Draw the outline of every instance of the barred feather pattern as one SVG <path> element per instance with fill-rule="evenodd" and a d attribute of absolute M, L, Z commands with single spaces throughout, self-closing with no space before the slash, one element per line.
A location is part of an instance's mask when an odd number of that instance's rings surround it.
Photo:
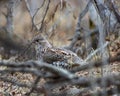
<path fill-rule="evenodd" d="M 56 48 L 51 46 L 53 45 L 50 45 L 50 43 L 44 39 L 37 39 L 36 43 L 35 41 L 35 47 L 36 53 L 37 57 L 36 55 L 37 60 L 41 60 L 42 61 L 53 65 L 58 67 L 67 69 L 71 69 L 72 67 L 79 66 L 83 63 L 83 60 L 77 56 L 78 55 L 73 52 L 69 50 L 61 48 Z"/>

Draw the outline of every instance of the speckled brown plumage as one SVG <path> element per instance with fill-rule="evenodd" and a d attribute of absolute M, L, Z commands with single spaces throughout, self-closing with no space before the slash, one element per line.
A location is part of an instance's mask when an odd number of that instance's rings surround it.
<path fill-rule="evenodd" d="M 42 61 L 53 65 L 56 66 L 64 68 L 70 68 L 81 65 L 83 62 L 83 60 L 76 55 L 76 54 L 69 50 L 61 48 L 56 48 L 51 45 L 45 38 L 41 37 L 38 38 L 38 37 L 34 39 L 33 42 L 35 44 L 35 48 L 37 56 L 36 55 L 37 59 L 37 60 L 41 60 Z"/>

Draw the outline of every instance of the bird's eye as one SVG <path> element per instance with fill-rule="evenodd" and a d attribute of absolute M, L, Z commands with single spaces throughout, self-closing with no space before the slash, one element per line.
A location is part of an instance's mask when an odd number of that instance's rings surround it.
<path fill-rule="evenodd" d="M 36 41 L 37 42 L 39 42 L 38 38 Z"/>

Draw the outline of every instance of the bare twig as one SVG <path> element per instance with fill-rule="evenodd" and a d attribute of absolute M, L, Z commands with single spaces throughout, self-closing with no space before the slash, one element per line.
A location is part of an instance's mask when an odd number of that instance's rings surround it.
<path fill-rule="evenodd" d="M 37 61 L 30 61 L 18 63 L 14 62 L 2 61 L 0 62 L 0 66 L 5 66 L 13 68 L 17 68 L 14 70 L 17 70 L 21 72 L 24 71 L 25 73 L 25 68 L 28 69 L 31 67 L 31 68 L 35 68 L 39 70 L 43 68 L 44 69 L 45 69 L 50 72 L 56 75 L 61 76 L 64 78 L 69 79 L 77 77 L 66 70 L 61 68 L 58 68 L 58 67 L 51 65 L 53 64 L 48 64 L 43 62 Z M 28 71 L 30 71 L 29 69 Z"/>
<path fill-rule="evenodd" d="M 41 27 L 40 25 L 39 31 L 42 32 L 43 24 L 45 20 L 46 15 L 48 11 L 50 3 L 50 0 L 48 0 L 47 8 L 46 8 L 43 18 L 41 22 Z"/>
<path fill-rule="evenodd" d="M 49 89 L 55 88 L 61 86 L 63 86 L 64 84 L 64 86 L 69 84 L 72 85 L 76 85 L 82 87 L 92 87 L 91 84 L 91 83 L 94 79 L 94 83 L 95 81 L 97 85 L 96 86 L 96 87 L 100 86 L 98 87 L 104 87 L 104 84 L 103 86 L 102 81 L 106 82 L 106 84 L 107 82 L 106 87 L 109 87 L 111 85 L 120 85 L 120 82 L 116 82 L 120 80 L 120 74 L 118 73 L 119 74 L 114 74 L 110 75 L 100 78 L 96 78 L 92 79 L 89 77 L 82 77 L 74 78 L 70 80 L 66 80 L 64 79 L 56 81 L 58 82 L 54 81 L 48 82 L 46 83 L 46 87 Z M 112 81 L 111 78 L 114 78 Z"/>
<path fill-rule="evenodd" d="M 85 64 L 71 70 L 73 72 L 82 71 L 83 70 L 87 70 L 91 68 L 92 65 L 92 68 L 96 67 L 105 66 L 107 64 L 103 64 L 102 61 L 93 61 L 91 62 L 86 62 Z M 116 56 L 114 57 L 113 57 L 109 59 L 108 58 L 103 60 L 104 62 L 104 60 L 108 60 L 110 63 L 109 64 L 116 61 L 120 61 L 120 56 Z"/>
<path fill-rule="evenodd" d="M 43 0 L 43 1 L 42 5 L 38 8 L 37 9 L 34 14 L 32 14 L 27 0 L 25 0 L 25 1 L 27 8 L 27 9 L 30 14 L 32 23 L 32 29 L 31 30 L 32 32 L 35 27 L 35 30 L 39 30 L 38 29 L 34 21 L 35 17 L 38 12 L 43 6 L 44 5 L 46 0 Z"/>
<path fill-rule="evenodd" d="M 113 11 L 114 14 L 118 22 L 120 23 L 120 15 L 115 8 L 113 2 L 110 0 L 107 1 L 108 7 L 111 11 Z"/>
<path fill-rule="evenodd" d="M 15 0 L 8 0 L 8 3 L 6 7 L 7 7 L 7 14 L 5 14 L 3 13 L 7 20 L 6 26 L 4 27 L 6 27 L 6 31 L 9 33 L 7 34 L 9 38 L 12 38 L 14 30 L 14 26 L 13 22 L 14 14 Z"/>
<path fill-rule="evenodd" d="M 92 53 L 89 55 L 88 56 L 85 60 L 86 61 L 87 61 L 91 58 L 98 52 L 105 48 L 106 48 L 109 43 L 107 41 L 103 46 L 97 49 Z"/>
<path fill-rule="evenodd" d="M 93 3 L 95 7 L 97 12 L 98 12 L 99 15 L 101 20 L 102 20 L 102 23 L 105 19 L 105 9 L 106 9 L 104 5 L 99 2 L 101 1 L 97 0 L 92 0 Z"/>
<path fill-rule="evenodd" d="M 85 16 L 88 11 L 89 7 L 91 3 L 91 0 L 89 0 L 89 1 L 86 6 L 84 10 L 79 14 L 77 25 L 75 32 L 75 34 L 71 43 L 69 46 L 70 51 L 71 50 L 76 42 L 81 36 L 80 35 L 81 25 L 81 21 L 84 16 Z"/>
<path fill-rule="evenodd" d="M 32 73 L 39 77 L 36 80 L 33 85 L 25 85 L 16 81 L 13 81 L 6 78 L 0 77 L 1 80 L 3 81 L 12 83 L 13 85 L 17 85 L 21 87 L 25 87 L 30 88 L 30 87 L 32 88 L 30 92 L 31 93 L 32 91 L 37 89 L 37 82 L 38 82 L 40 77 L 39 76 L 43 77 L 43 78 L 45 77 L 44 74 L 41 73 L 40 69 L 43 68 L 44 68 L 45 71 L 48 72 L 52 73 L 57 76 L 57 75 L 61 77 L 61 79 L 57 80 L 58 81 L 54 80 L 50 81 L 45 84 L 45 88 L 48 92 L 51 89 L 56 88 L 56 87 L 70 84 L 71 85 L 79 85 L 81 87 L 89 87 L 91 86 L 91 82 L 92 82 L 91 78 L 85 77 L 77 77 L 73 74 L 72 74 L 66 70 L 65 69 L 61 69 L 52 65 L 45 63 L 37 61 L 30 61 L 18 63 L 14 62 L 2 61 L 0 62 L 0 66 L 6 66 L 9 68 L 0 71 L 1 74 L 4 75 L 4 73 L 17 72 L 24 72 L 32 74 L 30 73 Z M 98 84 L 95 86 L 103 87 L 102 82 L 103 81 L 107 82 L 106 86 L 105 87 L 107 87 L 111 85 L 113 85 L 118 86 L 119 84 L 120 83 L 116 81 L 120 81 L 120 74 L 113 74 L 102 78 L 94 78 L 94 81 Z M 89 68 L 90 67 L 85 67 L 88 66 L 87 64 L 83 66 L 82 65 L 81 70 Z M 41 90 L 43 93 L 43 89 L 42 87 Z M 98 66 L 102 66 L 100 63 Z M 120 57 L 119 55 L 119 59 L 120 61 Z M 112 79 L 110 78 L 114 78 L 114 80 Z M 110 60 L 113 61 L 115 60 Z M 77 71 L 76 69 L 75 72 Z M 91 62 L 90 64 L 92 64 Z M 44 89 L 44 93 L 45 91 Z"/>

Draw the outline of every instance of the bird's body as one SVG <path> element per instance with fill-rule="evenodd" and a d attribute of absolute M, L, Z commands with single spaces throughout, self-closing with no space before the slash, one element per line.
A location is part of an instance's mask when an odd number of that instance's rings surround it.
<path fill-rule="evenodd" d="M 53 65 L 56 66 L 64 68 L 72 68 L 72 67 L 81 65 L 82 62 L 83 64 L 83 60 L 76 55 L 76 54 L 69 50 L 61 48 L 54 48 L 48 41 L 43 38 L 37 38 L 34 40 L 35 44 L 35 48 L 37 56 L 37 59 L 42 61 Z"/>

